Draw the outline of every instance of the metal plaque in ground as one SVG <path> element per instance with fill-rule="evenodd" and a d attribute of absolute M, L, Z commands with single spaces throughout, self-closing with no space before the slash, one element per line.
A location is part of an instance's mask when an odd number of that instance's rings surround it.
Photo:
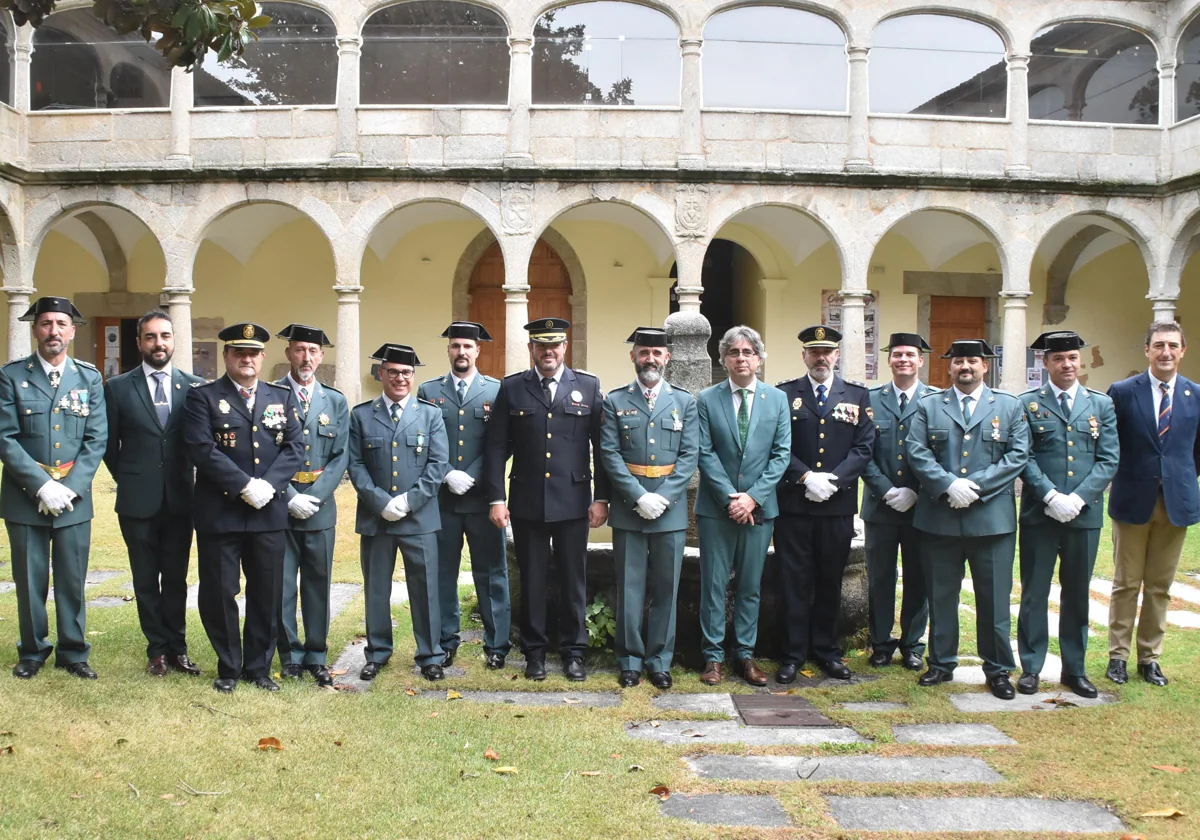
<path fill-rule="evenodd" d="M 730 695 L 746 726 L 793 727 L 833 727 L 838 725 L 823 715 L 806 699 L 798 695 L 744 694 Z"/>

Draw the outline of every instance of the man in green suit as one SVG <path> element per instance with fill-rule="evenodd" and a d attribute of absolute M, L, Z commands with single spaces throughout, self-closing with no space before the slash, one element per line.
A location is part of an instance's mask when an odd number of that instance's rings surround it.
<path fill-rule="evenodd" d="M 333 678 L 327 667 L 327 638 L 330 620 L 330 590 L 337 518 L 335 494 L 348 465 L 349 412 L 346 399 L 338 390 L 317 382 L 316 373 L 324 357 L 324 347 L 333 346 L 322 329 L 291 323 L 277 335 L 289 342 L 285 351 L 290 373 L 274 384 L 291 388 L 302 428 L 304 447 L 302 468 L 294 475 L 286 491 L 288 517 L 283 564 L 283 583 L 277 648 L 283 678 L 298 679 L 307 671 L 319 687 L 333 687 Z M 298 594 L 304 621 L 304 641 L 300 640 L 296 619 Z"/>
<path fill-rule="evenodd" d="M 108 430 L 101 375 L 92 365 L 67 356 L 67 348 L 75 334 L 75 324 L 86 323 L 74 305 L 63 297 L 40 297 L 19 320 L 32 322 L 37 349 L 31 356 L 6 363 L 0 371 L 0 461 L 4 466 L 0 490 L 0 515 L 6 523 L 19 611 L 18 663 L 11 672 L 20 679 L 34 678 L 51 653 L 46 605 L 50 570 L 53 565 L 57 632 L 56 666 L 82 679 L 98 678 L 88 663 L 90 644 L 86 641 L 84 591 L 93 514 L 92 481 L 104 454 Z"/>
<path fill-rule="evenodd" d="M 1062 663 L 1060 682 L 1082 697 L 1094 698 L 1099 693 L 1086 676 L 1085 665 L 1088 631 L 1089 587 L 1103 523 L 1103 493 L 1115 476 L 1119 459 L 1117 421 L 1112 398 L 1079 384 L 1080 350 L 1086 343 L 1074 331 L 1058 331 L 1041 334 L 1030 348 L 1043 351 L 1050 383 L 1025 392 L 1019 398 L 1031 429 L 1032 453 L 1022 475 L 1020 550 L 1021 603 L 1018 621 L 1018 649 L 1023 671 L 1016 688 L 1023 694 L 1036 694 L 1048 647 L 1048 598 L 1057 558 L 1061 588 L 1059 638 Z"/>
<path fill-rule="evenodd" d="M 700 392 L 697 402 L 700 437 L 700 480 L 694 508 L 700 545 L 702 652 L 705 662 L 700 681 L 713 686 L 722 681 L 726 628 L 726 593 L 732 572 L 736 577 L 733 651 L 740 673 L 751 685 L 766 685 L 767 677 L 754 660 L 763 566 L 778 512 L 777 487 L 791 460 L 790 412 L 783 392 L 756 377 L 767 351 L 758 332 L 747 326 L 734 326 L 719 341 L 719 353 L 730 378 Z"/>
<path fill-rule="evenodd" d="M 663 329 L 640 327 L 626 341 L 634 346 L 630 354 L 636 373 L 636 381 L 608 393 L 601 430 L 602 448 L 600 456 L 613 485 L 610 510 L 617 583 L 617 619 L 615 644 L 621 687 L 638 686 L 642 667 L 647 669 L 652 685 L 665 690 L 673 686 L 670 671 L 675 639 L 676 603 L 688 521 L 686 490 L 698 463 L 699 431 L 696 401 L 687 391 L 667 383 L 663 377 L 670 356 L 668 335 Z M 643 611 L 649 601 L 645 634 L 642 630 Z"/>
<path fill-rule="evenodd" d="M 1030 432 L 1018 399 L 1010 394 L 993 391 L 984 384 L 989 359 L 995 355 L 986 341 L 973 339 L 954 341 L 947 354 L 953 388 L 921 398 L 905 442 L 908 463 L 921 485 L 913 522 L 920 535 L 930 612 L 929 668 L 917 682 L 924 687 L 952 680 L 958 652 L 958 607 L 965 562 L 970 565 L 976 603 L 978 651 L 990 691 L 999 699 L 1012 700 L 1016 693 L 1008 676 L 1015 667 L 1009 639 L 1011 621 L 1009 608 L 1016 537 L 1014 483 L 1028 462 Z"/>
<path fill-rule="evenodd" d="M 104 383 L 109 433 L 104 461 L 117 485 L 116 511 L 129 556 L 140 626 L 147 641 L 147 671 L 151 676 L 164 677 L 170 667 L 196 677 L 201 669 L 189 658 L 186 637 L 187 578 L 193 530 L 192 516 L 194 469 L 183 442 L 184 403 L 189 388 L 204 381 L 171 365 L 174 348 L 173 324 L 168 313 L 156 309 L 143 315 L 137 323 L 137 344 L 143 360 L 141 365 Z"/>

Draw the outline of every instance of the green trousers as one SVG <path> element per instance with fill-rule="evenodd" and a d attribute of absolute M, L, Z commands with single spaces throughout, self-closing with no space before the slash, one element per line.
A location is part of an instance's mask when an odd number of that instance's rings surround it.
<path fill-rule="evenodd" d="M 865 526 L 865 547 L 868 582 L 869 628 L 872 650 L 894 652 L 898 647 L 903 654 L 913 653 L 922 657 L 926 646 L 922 639 L 925 633 L 929 611 L 926 596 L 926 588 L 920 556 L 920 534 L 911 523 L 883 523 L 867 522 Z M 903 573 L 903 593 L 901 603 L 899 640 L 891 635 L 895 618 L 895 599 L 898 580 L 896 556 L 899 552 Z"/>
<path fill-rule="evenodd" d="M 281 665 L 325 665 L 327 657 L 327 639 L 330 621 L 330 590 L 336 527 L 313 531 L 288 530 L 285 534 L 285 550 L 283 560 L 283 584 L 277 648 Z M 303 617 L 304 637 L 302 642 L 298 634 L 297 615 L 298 595 Z"/>
<path fill-rule="evenodd" d="M 615 649 L 619 669 L 655 672 L 669 671 L 672 662 L 676 631 L 676 604 L 686 532 L 682 530 L 646 534 L 642 532 L 613 528 L 614 560 L 617 579 L 617 595 Z M 645 632 L 641 629 L 645 612 Z"/>
<path fill-rule="evenodd" d="M 391 590 L 397 549 L 402 556 L 416 648 L 415 661 L 419 666 L 443 664 L 444 653 L 438 644 L 440 617 L 437 593 L 437 534 L 360 536 L 360 559 L 364 582 L 367 644 L 365 654 L 366 661 L 386 664 L 393 652 L 393 639 L 391 613 Z"/>
<path fill-rule="evenodd" d="M 1021 525 L 1019 541 L 1022 592 L 1018 623 L 1018 650 L 1023 671 L 1038 675 L 1045 663 L 1048 645 L 1048 599 L 1056 563 L 1059 559 L 1059 578 L 1061 586 L 1059 637 L 1063 676 L 1084 676 L 1088 633 L 1089 586 L 1098 549 L 1100 529 L 1083 529 L 1056 522 L 1047 522 L 1034 525 Z"/>
<path fill-rule="evenodd" d="M 943 536 L 921 531 L 922 554 L 930 611 L 930 629 L 927 661 L 930 667 L 952 672 L 958 661 L 959 625 L 959 599 L 965 568 L 969 564 L 974 588 L 978 655 L 983 661 L 984 675 L 991 677 L 1009 673 L 1016 668 L 1010 642 L 1011 617 L 1009 609 L 1016 538 L 1016 533 L 976 537 Z"/>
<path fill-rule="evenodd" d="M 18 599 L 19 639 L 17 647 L 19 659 L 45 662 L 55 647 L 49 643 L 48 615 L 46 607 L 51 567 L 53 569 L 57 638 L 56 663 L 63 665 L 88 661 L 91 646 L 86 640 L 86 623 L 84 593 L 90 546 L 91 522 L 86 521 L 70 526 L 54 528 L 6 522 L 11 552 L 12 573 Z"/>
<path fill-rule="evenodd" d="M 754 655 L 758 625 L 761 581 L 767 551 L 772 537 L 774 520 L 769 520 L 759 525 L 740 525 L 725 517 L 720 518 L 697 516 L 696 520 L 699 540 L 701 573 L 700 618 L 703 638 L 702 653 L 705 661 L 723 662 L 726 630 L 726 594 L 732 572 L 735 577 L 735 596 L 732 652 L 737 662 Z"/>

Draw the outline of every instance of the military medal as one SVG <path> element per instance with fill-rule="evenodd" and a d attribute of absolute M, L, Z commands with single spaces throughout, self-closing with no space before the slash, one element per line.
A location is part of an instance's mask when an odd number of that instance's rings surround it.
<path fill-rule="evenodd" d="M 1098 421 L 1094 415 L 1089 415 L 1088 422 L 1091 436 L 1093 440 L 1098 440 L 1100 433 L 1100 429 Z"/>
<path fill-rule="evenodd" d="M 277 433 L 275 438 L 275 442 L 277 446 L 281 445 L 283 441 L 283 432 L 281 431 Z"/>
<path fill-rule="evenodd" d="M 792 409 L 795 410 L 802 408 L 802 400 L 800 397 L 796 397 L 792 403 Z"/>
<path fill-rule="evenodd" d="M 264 408 L 261 422 L 265 428 L 276 430 L 282 429 L 286 422 L 286 416 L 283 404 L 269 404 Z"/>
<path fill-rule="evenodd" d="M 874 418 L 873 408 L 869 406 L 865 409 L 867 415 L 869 419 L 873 422 Z"/>
<path fill-rule="evenodd" d="M 994 441 L 1001 441 L 1000 432 L 1000 421 L 997 415 L 991 422 L 992 428 L 991 439 Z"/>
<path fill-rule="evenodd" d="M 1029 411 L 1036 416 L 1038 412 L 1038 403 L 1035 401 L 1031 401 L 1029 404 Z"/>
<path fill-rule="evenodd" d="M 70 406 L 70 401 L 68 397 L 64 396 L 60 399 L 59 404 L 60 408 L 66 409 Z"/>
<path fill-rule="evenodd" d="M 219 411 L 223 414 L 228 414 L 230 411 L 230 405 L 225 399 L 221 399 L 218 404 Z"/>
<path fill-rule="evenodd" d="M 575 403 L 582 403 L 582 396 L 581 392 L 577 390 L 573 390 L 570 395 L 571 400 Z"/>
<path fill-rule="evenodd" d="M 677 407 L 672 409 L 671 415 L 673 420 L 673 431 L 682 431 L 682 422 L 679 416 L 679 411 Z"/>
<path fill-rule="evenodd" d="M 330 420 L 328 414 L 323 413 L 318 416 L 318 422 L 320 426 L 325 426 L 329 425 Z"/>
<path fill-rule="evenodd" d="M 424 437 L 422 431 L 418 430 L 416 442 L 417 443 L 416 450 L 417 453 L 420 453 L 424 444 Z"/>

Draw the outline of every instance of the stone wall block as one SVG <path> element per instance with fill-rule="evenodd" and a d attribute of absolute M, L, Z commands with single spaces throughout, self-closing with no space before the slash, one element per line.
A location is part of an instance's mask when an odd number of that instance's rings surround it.
<path fill-rule="evenodd" d="M 170 138 L 171 117 L 169 113 L 113 114 L 112 135 L 113 140 L 165 140 Z"/>
<path fill-rule="evenodd" d="M 950 147 L 968 149 L 1007 149 L 1010 127 L 1007 123 L 976 121 L 945 121 L 939 120 L 930 122 L 933 128 L 932 142 L 943 148 Z"/>
<path fill-rule="evenodd" d="M 202 111 L 193 113 L 191 117 L 191 136 L 193 141 L 213 139 L 244 138 L 254 137 L 257 133 L 258 115 L 252 108 L 238 111 Z"/>
<path fill-rule="evenodd" d="M 1154 181 L 1157 173 L 1158 159 L 1150 156 L 1113 154 L 1099 157 L 1096 161 L 1096 176 L 1103 181 L 1140 182 Z"/>
<path fill-rule="evenodd" d="M 652 111 L 615 109 L 602 110 L 599 116 L 600 134 L 604 136 L 641 139 L 658 138 L 678 138 L 680 134 L 680 114 L 674 111 Z"/>
<path fill-rule="evenodd" d="M 1161 131 L 1141 128 L 1114 128 L 1112 132 L 1112 152 L 1117 155 L 1137 155 L 1158 157 L 1161 147 Z"/>
<path fill-rule="evenodd" d="M 292 123 L 292 136 L 297 138 L 304 137 L 334 137 L 337 130 L 337 111 L 332 109 L 322 110 L 299 109 L 293 112 Z"/>
<path fill-rule="evenodd" d="M 191 150 L 194 162 L 198 165 L 237 166 L 243 163 L 243 153 L 242 142 L 238 139 L 194 139 L 191 145 Z"/>
<path fill-rule="evenodd" d="M 799 115 L 788 117 L 790 136 L 792 140 L 803 143 L 828 143 L 844 146 L 846 142 L 849 117 L 844 115 Z"/>
<path fill-rule="evenodd" d="M 766 144 L 767 168 L 772 170 L 795 171 L 817 170 L 824 171 L 837 171 L 842 169 L 845 155 L 844 146 L 819 143 L 776 142 Z"/>
<path fill-rule="evenodd" d="M 928 146 L 932 144 L 935 125 L 934 121 L 877 117 L 872 117 L 870 124 L 871 141 L 877 146 Z"/>
<path fill-rule="evenodd" d="M 976 175 L 984 174 L 991 175 L 1003 175 L 1007 160 L 1005 150 L 975 150 L 967 152 L 967 162 L 966 167 L 969 174 Z"/>
<path fill-rule="evenodd" d="M 507 138 L 501 135 L 446 136 L 444 150 L 445 161 L 447 165 L 458 163 L 481 164 L 497 164 L 502 162 L 507 146 Z"/>
<path fill-rule="evenodd" d="M 242 146 L 242 156 L 243 164 L 249 166 L 264 166 L 267 162 L 267 140 L 257 137 L 253 137 L 244 139 Z"/>
<path fill-rule="evenodd" d="M 45 114 L 31 114 L 27 117 L 29 143 L 80 141 L 99 141 L 111 139 L 112 133 L 112 115 L 103 113 L 81 113 L 50 116 Z"/>
<path fill-rule="evenodd" d="M 942 147 L 941 154 L 940 171 L 944 174 L 953 174 L 964 173 L 967 167 L 967 150 L 960 148 L 946 148 Z"/>
<path fill-rule="evenodd" d="M 461 134 L 487 134 L 504 135 L 508 132 L 510 117 L 510 112 L 506 109 L 481 110 L 463 109 L 460 113 Z"/>
<path fill-rule="evenodd" d="M 439 108 L 432 111 L 432 133 L 448 137 L 461 133 L 461 115 L 459 109 L 447 108 Z"/>
<path fill-rule="evenodd" d="M 419 136 L 433 134 L 433 112 L 428 110 L 387 110 L 359 109 L 358 114 L 358 129 L 360 136 L 377 135 L 400 135 Z"/>
<path fill-rule="evenodd" d="M 588 137 L 575 139 L 575 161 L 581 165 L 591 165 L 610 166 L 618 164 L 622 158 L 622 142 L 615 138 Z"/>
<path fill-rule="evenodd" d="M 746 140 L 754 138 L 754 131 L 751 122 L 752 115 L 741 113 L 717 112 L 713 113 L 705 112 L 702 116 L 703 137 L 707 140 Z"/>
<path fill-rule="evenodd" d="M 444 159 L 444 146 L 445 140 L 441 137 L 436 136 L 432 137 L 413 137 L 408 139 L 407 154 L 407 161 L 409 165 L 418 166 L 442 166 Z M 394 159 L 394 163 L 404 163 L 404 157 Z"/>
<path fill-rule="evenodd" d="M 547 137 L 591 137 L 600 135 L 598 112 L 593 110 L 577 109 L 563 109 L 543 110 L 533 109 L 530 113 L 532 138 Z"/>
<path fill-rule="evenodd" d="M 743 169 L 764 168 L 766 159 L 765 144 L 758 141 L 712 141 L 705 144 L 706 154 L 709 167 L 727 167 L 733 169 Z"/>
<path fill-rule="evenodd" d="M 789 135 L 788 119 L 786 115 L 780 114 L 757 114 L 754 123 L 754 131 L 753 138 L 766 141 L 770 141 L 787 139 Z"/>
<path fill-rule="evenodd" d="M 543 137 L 531 139 L 531 154 L 538 163 L 545 165 L 564 165 L 571 166 L 575 164 L 576 156 L 576 145 L 578 141 L 572 138 Z"/>
<path fill-rule="evenodd" d="M 409 153 L 408 148 L 410 139 L 403 136 L 391 136 L 374 135 L 361 137 L 359 141 L 359 148 L 364 163 L 379 165 L 403 165 L 408 159 Z M 440 144 L 441 138 L 436 138 L 438 145 L 440 160 Z"/>
<path fill-rule="evenodd" d="M 938 172 L 941 168 L 941 149 L 928 146 L 915 147 L 907 146 L 877 146 L 872 151 L 872 158 L 878 171 L 917 172 Z"/>
<path fill-rule="evenodd" d="M 1029 145 L 1031 151 L 1060 151 L 1069 150 L 1075 153 L 1085 153 L 1106 154 L 1112 151 L 1112 128 L 1108 126 L 1086 126 L 1069 123 L 1059 125 L 1047 124 L 1030 124 L 1029 129 Z"/>
<path fill-rule="evenodd" d="M 292 123 L 293 113 L 289 108 L 279 110 L 264 110 L 257 113 L 258 127 L 257 136 L 261 138 L 280 138 L 292 136 L 293 130 Z"/>
<path fill-rule="evenodd" d="M 334 137 L 320 137 L 294 138 L 290 137 L 266 140 L 265 154 L 269 163 L 311 163 L 328 161 L 334 151 Z"/>

